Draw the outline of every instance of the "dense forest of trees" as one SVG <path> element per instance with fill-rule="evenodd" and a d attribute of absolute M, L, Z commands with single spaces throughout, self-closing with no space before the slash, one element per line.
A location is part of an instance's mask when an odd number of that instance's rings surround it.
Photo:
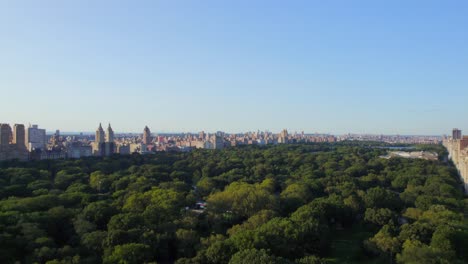
<path fill-rule="evenodd" d="M 138 155 L 22 163 L 14 161 L 0 163 L 0 263 L 166 263 L 189 264 L 290 263 L 308 264 L 317 263 L 468 263 L 468 225 L 465 219 L 466 203 L 455 168 L 443 159 L 433 161 L 393 158 L 388 160 L 378 157 L 387 151 L 373 143 L 345 143 L 331 144 L 285 145 L 266 147 L 239 147 L 220 151 L 198 150 L 188 153 L 162 153 L 144 156 Z M 441 157 L 446 154 L 441 146 L 430 146 L 431 150 L 439 152 Z M 195 206 L 198 201 L 206 201 L 207 209 L 200 209 Z"/>

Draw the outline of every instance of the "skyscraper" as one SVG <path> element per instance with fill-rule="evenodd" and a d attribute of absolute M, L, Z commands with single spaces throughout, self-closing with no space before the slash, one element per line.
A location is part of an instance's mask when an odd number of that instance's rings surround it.
<path fill-rule="evenodd" d="M 288 131 L 285 129 L 283 129 L 283 130 L 280 134 L 278 138 L 278 143 L 288 143 Z"/>
<path fill-rule="evenodd" d="M 212 144 L 213 142 L 213 149 L 223 149 L 224 147 L 224 139 L 221 135 L 220 133 L 216 133 L 213 137 L 214 137 Z"/>
<path fill-rule="evenodd" d="M 104 131 L 100 122 L 98 129 L 96 131 L 96 136 L 95 141 L 93 144 L 93 151 L 94 155 L 99 156 L 109 156 L 113 154 L 115 152 L 114 133 L 109 123 L 106 133 Z"/>
<path fill-rule="evenodd" d="M 28 152 L 26 148 L 25 141 L 25 132 L 24 125 L 20 124 L 14 124 L 14 133 L 12 133 L 12 130 L 9 124 L 0 124 L 0 160 L 16 159 L 23 160 L 28 160 Z"/>
<path fill-rule="evenodd" d="M 9 124 L 0 124 L 0 145 L 4 146 L 9 145 L 11 136 L 11 128 Z"/>
<path fill-rule="evenodd" d="M 106 138 L 106 142 L 112 142 L 113 144 L 114 140 L 114 133 L 111 127 L 110 122 L 107 129 Z"/>
<path fill-rule="evenodd" d="M 12 143 L 17 145 L 18 148 L 26 148 L 25 139 L 25 128 L 23 124 L 15 124 L 14 126 L 13 139 Z"/>
<path fill-rule="evenodd" d="M 143 134 L 143 141 L 142 139 L 143 144 L 147 144 L 145 145 L 151 144 L 152 140 L 151 133 L 150 129 L 146 126 L 145 126 Z"/>
<path fill-rule="evenodd" d="M 44 129 L 40 129 L 39 130 L 38 125 L 30 125 L 28 129 L 26 129 L 26 147 L 27 147 L 29 151 L 31 151 L 35 149 L 40 149 L 44 150 L 46 147 L 46 130 Z"/>
<path fill-rule="evenodd" d="M 102 127 L 101 123 L 100 123 L 98 128 L 96 132 L 95 141 L 97 143 L 104 143 L 105 141 L 105 133 Z"/>
<path fill-rule="evenodd" d="M 454 140 L 458 140 L 462 138 L 462 131 L 456 128 L 454 128 L 452 132 L 452 137 Z"/>

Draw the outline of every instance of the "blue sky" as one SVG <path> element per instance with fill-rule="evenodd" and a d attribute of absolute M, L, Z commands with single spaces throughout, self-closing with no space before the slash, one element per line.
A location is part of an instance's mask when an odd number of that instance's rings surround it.
<path fill-rule="evenodd" d="M 105 1 L 20 0 L 0 2 L 0 91 L 2 95 L 0 107 L 0 122 L 19 123 L 36 123 L 49 130 L 76 131 L 93 131 L 99 122 L 111 122 L 117 132 L 139 132 L 146 124 L 154 131 L 177 132 L 215 131 L 220 130 L 231 132 L 265 129 L 276 132 L 284 128 L 294 131 L 339 133 L 430 134 L 449 133 L 454 126 L 468 131 L 468 2 L 464 1 L 253 1 L 240 0 L 232 1 Z"/>

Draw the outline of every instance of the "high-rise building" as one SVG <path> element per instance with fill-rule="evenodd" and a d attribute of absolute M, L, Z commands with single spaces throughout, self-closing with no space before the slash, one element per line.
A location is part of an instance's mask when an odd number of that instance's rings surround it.
<path fill-rule="evenodd" d="M 105 133 L 102 127 L 101 122 L 96 132 L 96 136 L 95 141 L 93 144 L 93 151 L 94 155 L 99 156 L 109 156 L 115 153 L 114 133 L 112 129 L 110 123 Z"/>
<path fill-rule="evenodd" d="M 105 141 L 105 133 L 102 127 L 101 123 L 100 122 L 98 129 L 96 131 L 95 142 L 98 143 L 104 143 Z"/>
<path fill-rule="evenodd" d="M 142 139 L 143 144 L 147 144 L 145 145 L 151 144 L 152 140 L 151 133 L 150 129 L 146 126 L 145 126 L 143 134 L 143 141 Z"/>
<path fill-rule="evenodd" d="M 283 130 L 280 134 L 278 138 L 278 143 L 288 143 L 288 131 L 285 129 L 283 129 Z"/>
<path fill-rule="evenodd" d="M 114 133 L 112 129 L 110 124 L 109 124 L 107 129 L 106 138 L 106 142 L 110 142 L 113 143 L 114 141 Z"/>
<path fill-rule="evenodd" d="M 38 149 L 45 150 L 46 146 L 46 130 L 44 129 L 40 129 L 39 130 L 38 125 L 31 125 L 26 131 L 26 146 L 30 152 L 31 150 Z"/>
<path fill-rule="evenodd" d="M 12 130 L 9 124 L 0 124 L 0 160 L 16 159 L 23 160 L 28 160 L 28 152 L 26 148 L 25 141 L 25 132 L 24 125 L 20 124 L 14 124 L 14 133 L 12 133 Z"/>
<path fill-rule="evenodd" d="M 459 141 L 459 149 L 462 150 L 468 147 L 468 136 L 463 136 Z"/>
<path fill-rule="evenodd" d="M 221 135 L 220 133 L 216 133 L 213 137 L 212 142 L 212 148 L 215 149 L 223 149 L 224 147 L 224 139 Z"/>
<path fill-rule="evenodd" d="M 461 130 L 457 129 L 453 129 L 452 134 L 452 139 L 448 138 L 444 139 L 443 144 L 447 149 L 449 154 L 448 158 L 451 158 L 454 164 L 457 168 L 461 179 L 464 185 L 465 194 L 468 194 L 468 136 L 461 136 Z"/>
<path fill-rule="evenodd" d="M 12 135 L 11 134 L 11 128 L 9 124 L 0 124 L 0 145 L 5 146 L 9 145 L 10 144 L 10 140 Z"/>
<path fill-rule="evenodd" d="M 14 126 L 13 139 L 12 143 L 17 145 L 17 148 L 22 148 L 26 149 L 25 138 L 25 128 L 23 124 L 15 124 Z"/>
<path fill-rule="evenodd" d="M 112 129 L 110 124 L 109 124 L 107 129 L 105 146 L 105 150 L 104 154 L 105 156 L 109 156 L 115 153 L 115 152 L 114 133 Z"/>
<path fill-rule="evenodd" d="M 454 128 L 452 132 L 452 137 L 454 140 L 458 140 L 462 138 L 462 131 L 456 128 Z"/>

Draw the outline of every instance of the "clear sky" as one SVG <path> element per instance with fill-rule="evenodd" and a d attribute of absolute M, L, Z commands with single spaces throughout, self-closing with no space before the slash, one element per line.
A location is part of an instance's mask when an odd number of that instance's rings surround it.
<path fill-rule="evenodd" d="M 236 132 L 267 129 L 276 132 L 284 128 L 293 131 L 341 133 L 430 134 L 448 134 L 454 126 L 468 131 L 468 1 L 391 1 L 239 0 L 231 1 L 185 0 L 155 1 L 80 0 L 76 1 L 51 0 L 9 1 L 0 1 L 0 122 L 19 123 L 36 123 L 49 130 L 76 131 L 94 131 L 99 122 L 111 122 L 116 132 L 141 132 L 146 124 L 154 131 L 177 132 L 218 131 Z"/>

